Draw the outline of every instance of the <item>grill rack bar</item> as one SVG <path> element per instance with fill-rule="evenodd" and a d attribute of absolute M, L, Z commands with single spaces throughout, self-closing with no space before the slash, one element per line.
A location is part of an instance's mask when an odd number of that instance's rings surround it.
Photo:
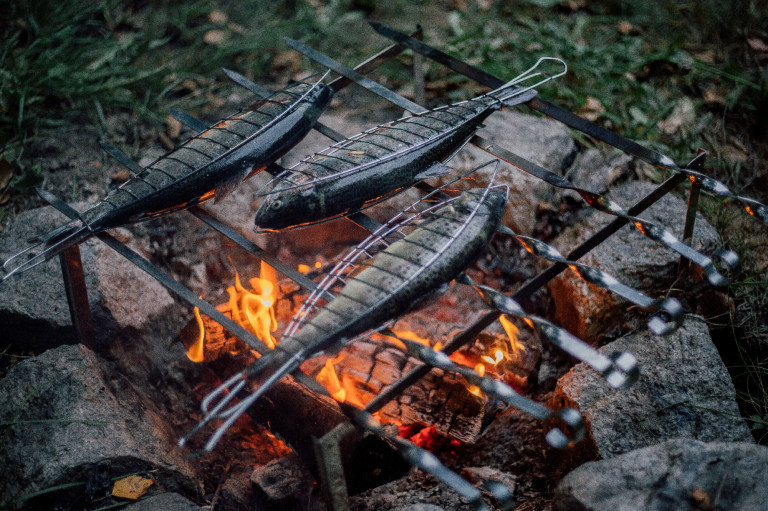
<path fill-rule="evenodd" d="M 100 233 L 97 237 L 146 272 L 192 307 L 197 307 L 237 337 L 259 351 L 267 348 L 255 336 L 221 313 L 210 303 L 199 298 L 191 291 L 107 233 Z M 535 97 L 528 106 L 573 128 L 620 149 L 626 153 L 662 167 L 676 167 L 669 158 L 590 122 L 560 107 Z M 79 249 L 76 245 L 61 257 L 61 261 L 69 306 L 77 334 L 85 345 L 93 343 L 93 329 Z M 189 212 L 257 258 L 266 262 L 301 286 L 310 290 L 318 287 L 316 283 L 263 250 L 231 227 L 215 218 L 196 205 Z M 496 88 L 504 81 L 446 54 L 419 41 L 421 52 L 409 44 L 418 56 L 423 55 L 481 84 Z M 429 367 L 421 365 L 388 387 L 365 407 L 366 412 L 375 412 L 429 371 Z M 447 353 L 451 353 L 475 339 L 480 332 L 498 318 L 500 314 L 494 310 L 453 338 L 443 349 Z M 604 241 L 629 221 L 622 218 L 618 218 L 566 255 L 569 260 L 577 260 Z M 676 173 L 645 197 L 627 210 L 632 215 L 639 214 L 687 179 L 683 173 Z M 556 263 L 532 279 L 511 296 L 518 301 L 527 299 L 566 268 L 564 263 Z M 406 48 L 400 44 L 394 44 L 355 68 L 363 74 L 372 71 L 380 64 L 402 52 Z M 328 394 L 323 387 L 300 371 L 295 376 L 310 389 L 321 394 Z M 67 215 L 67 205 L 50 194 L 40 191 L 41 198 Z M 350 220 L 371 230 L 376 222 L 361 213 L 356 213 Z M 696 201 L 693 195 L 699 189 L 692 187 L 686 219 L 695 218 Z M 321 126 L 318 131 L 337 141 L 340 135 Z M 352 81 L 338 79 L 332 83 L 336 91 Z M 384 35 L 403 44 L 402 33 L 395 37 L 390 33 Z M 414 67 L 415 74 L 424 73 L 420 64 Z M 412 36 L 421 37 L 420 26 Z M 371 23 L 379 33 L 382 25 Z M 333 508 L 342 509 L 347 504 L 341 503 Z M 416 76 L 416 81 L 423 80 L 423 76 Z"/>

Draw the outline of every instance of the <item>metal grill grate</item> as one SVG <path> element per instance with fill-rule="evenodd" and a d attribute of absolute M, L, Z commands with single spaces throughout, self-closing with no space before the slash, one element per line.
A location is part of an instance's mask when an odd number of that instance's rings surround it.
<path fill-rule="evenodd" d="M 618 217 L 564 257 L 570 262 L 576 261 L 607 239 L 623 226 L 636 220 L 636 216 L 686 180 L 690 180 L 691 186 L 683 240 L 687 242 L 692 231 L 699 191 L 703 189 L 734 198 L 743 203 L 748 210 L 765 220 L 766 214 L 764 206 L 719 188 L 720 184 L 699 173 L 706 153 L 700 152 L 686 167 L 678 167 L 670 158 L 596 125 L 558 106 L 538 98 L 525 102 L 529 107 L 639 159 L 674 173 L 651 193 L 626 210 L 616 212 L 598 196 L 584 197 L 594 206 Z M 98 233 L 98 238 L 151 276 L 192 307 L 196 307 L 259 353 L 265 353 L 269 350 L 260 340 L 160 269 L 107 233 Z M 408 48 L 481 84 L 494 88 L 501 86 L 503 81 L 421 42 L 415 38 L 375 23 L 373 28 L 397 43 L 378 53 L 356 68 L 361 73 L 367 73 Z M 93 328 L 78 245 L 60 255 L 72 322 L 80 339 L 85 345 L 93 342 Z M 299 285 L 311 291 L 318 287 L 316 283 L 272 255 L 267 253 L 229 226 L 195 206 L 189 212 L 257 258 L 264 261 Z M 557 175 L 475 135 L 469 142 L 511 164 L 555 186 L 574 189 L 569 183 Z M 364 412 L 375 413 L 427 373 L 431 367 L 421 365 L 388 387 L 365 406 Z M 495 311 L 487 314 L 453 338 L 441 351 L 450 354 L 473 340 L 502 313 Z M 569 266 L 563 262 L 556 262 L 509 297 L 519 302 L 526 299 Z M 76 218 L 77 213 L 63 202 L 50 194 L 40 191 L 41 198 L 70 218 Z M 329 486 L 327 495 L 332 509 L 345 508 L 346 492 Z M 347 218 L 371 231 L 378 227 L 378 223 L 359 212 Z M 325 393 L 323 389 L 315 380 L 298 371 L 297 375 L 300 382 L 315 392 Z M 319 122 L 315 129 L 339 143 L 346 138 Z M 231 77 L 257 94 L 263 95 L 266 91 L 228 71 Z M 400 106 L 404 106 L 395 93 L 375 84 L 380 94 Z M 336 478 L 332 463 L 325 462 L 320 472 L 327 475 L 326 483 Z M 417 59 L 414 68 L 416 84 L 423 84 L 421 59 Z M 330 83 L 336 91 L 353 81 L 342 77 Z M 338 431 L 333 430 L 323 441 L 334 445 Z M 325 447 L 326 456 L 332 459 L 334 447 Z M 685 247 L 676 247 L 683 256 L 690 256 Z M 357 76 L 354 81 L 363 82 L 365 77 Z M 423 97 L 423 91 L 418 90 L 415 97 Z M 194 118 L 189 118 L 188 124 L 194 123 Z M 583 196 L 585 191 L 576 189 Z"/>

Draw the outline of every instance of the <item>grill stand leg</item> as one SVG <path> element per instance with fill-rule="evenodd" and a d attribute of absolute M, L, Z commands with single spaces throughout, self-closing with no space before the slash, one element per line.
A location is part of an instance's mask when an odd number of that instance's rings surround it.
<path fill-rule="evenodd" d="M 93 347 L 95 342 L 95 332 L 88 297 L 79 245 L 75 245 L 61 253 L 59 257 L 61 263 L 62 273 L 72 324 L 79 341 L 89 347 Z"/>
<path fill-rule="evenodd" d="M 682 243 L 691 246 L 696 217 L 701 186 L 698 180 L 691 180 L 691 185 L 688 199 Z M 693 170 L 701 170 L 706 157 L 706 151 L 699 149 L 697 156 L 687 167 Z M 678 278 L 684 277 L 687 273 L 690 267 L 690 261 L 681 256 L 678 266 Z"/>
<path fill-rule="evenodd" d="M 424 106 L 425 104 L 425 88 L 424 65 L 424 59 L 423 55 L 417 52 L 414 52 L 413 59 L 414 92 L 414 101 L 418 104 Z M 421 28 L 420 24 L 417 28 L 417 34 L 415 37 L 420 40 L 424 38 L 421 32 Z"/>
<path fill-rule="evenodd" d="M 354 426 L 349 422 L 342 422 L 319 439 L 314 439 L 315 455 L 318 466 L 318 472 L 320 477 L 326 504 L 331 511 L 348 511 L 349 507 L 346 480 L 343 468 L 339 444 L 344 437 L 355 430 Z"/>

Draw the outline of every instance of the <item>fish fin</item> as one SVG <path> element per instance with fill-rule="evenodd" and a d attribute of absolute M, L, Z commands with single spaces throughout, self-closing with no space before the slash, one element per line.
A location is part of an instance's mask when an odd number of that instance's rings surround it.
<path fill-rule="evenodd" d="M 218 183 L 215 188 L 214 199 L 214 204 L 217 204 L 228 196 L 242 183 L 246 176 L 248 176 L 250 169 L 246 167 L 244 170 L 232 176 L 228 179 Z"/>
<path fill-rule="evenodd" d="M 529 89 L 529 90 L 502 101 L 504 106 L 511 107 L 529 101 L 534 98 L 537 94 L 537 90 L 533 89 Z"/>
<path fill-rule="evenodd" d="M 23 272 L 43 263 L 67 249 L 83 241 L 92 235 L 91 231 L 81 220 L 75 220 L 34 239 L 39 242 L 27 248 L 7 259 L 3 264 L 2 268 L 6 273 L 1 280 L 5 280 L 15 274 Z M 37 247 L 42 247 L 42 251 L 20 264 L 14 266 L 15 261 L 26 255 L 31 254 Z"/>
<path fill-rule="evenodd" d="M 453 171 L 452 168 L 440 162 L 437 162 L 432 165 L 415 176 L 415 180 L 422 180 L 436 177 L 444 175 Z"/>

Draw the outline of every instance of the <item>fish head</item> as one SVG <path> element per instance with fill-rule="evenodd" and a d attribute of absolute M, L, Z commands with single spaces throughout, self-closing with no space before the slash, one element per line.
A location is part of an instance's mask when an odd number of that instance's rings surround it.
<path fill-rule="evenodd" d="M 501 219 L 506 208 L 508 193 L 508 188 L 505 186 L 495 186 L 493 187 L 467 190 L 452 203 L 453 208 L 467 213 L 473 210 L 477 210 L 481 214 L 489 214 L 496 218 Z"/>
<path fill-rule="evenodd" d="M 315 222 L 320 214 L 322 209 L 316 194 L 312 193 L 311 188 L 300 187 L 281 191 L 267 196 L 258 209 L 255 216 L 255 222 L 256 230 L 265 232 L 276 231 Z"/>

